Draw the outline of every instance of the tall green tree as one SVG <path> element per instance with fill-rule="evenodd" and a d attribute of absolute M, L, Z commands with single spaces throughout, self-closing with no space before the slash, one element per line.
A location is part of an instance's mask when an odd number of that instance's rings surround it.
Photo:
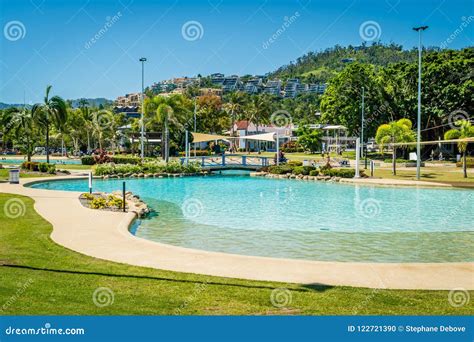
<path fill-rule="evenodd" d="M 459 139 L 465 139 L 474 137 L 474 127 L 469 121 L 465 120 L 461 120 L 455 123 L 460 128 L 456 129 L 454 128 L 448 131 L 444 135 L 445 140 Z M 464 178 L 467 178 L 467 153 L 468 141 L 458 141 L 458 150 L 462 153 L 463 167 L 463 172 Z"/>
<path fill-rule="evenodd" d="M 38 122 L 45 132 L 46 144 L 45 143 L 46 153 L 46 158 L 48 164 L 49 162 L 49 141 L 51 124 L 60 132 L 62 132 L 67 121 L 67 106 L 65 101 L 61 97 L 57 96 L 50 97 L 50 93 L 52 86 L 48 85 L 45 92 L 44 102 L 33 105 L 31 112 L 32 117 Z"/>
<path fill-rule="evenodd" d="M 375 139 L 377 143 L 380 147 L 383 153 L 384 148 L 388 145 L 391 145 L 393 150 L 392 159 L 392 174 L 396 176 L 396 163 L 397 149 L 400 146 L 396 144 L 414 142 L 416 138 L 416 134 L 412 129 L 412 122 L 408 119 L 399 119 L 401 120 L 391 122 L 387 124 L 382 124 L 377 130 Z M 405 148 L 406 146 L 400 145 L 401 148 Z"/>
<path fill-rule="evenodd" d="M 322 144 L 322 134 L 323 136 L 322 130 L 318 129 L 311 129 L 309 126 L 305 125 L 300 127 L 299 127 L 297 131 L 298 141 L 299 144 L 312 153 L 314 153 L 321 148 Z"/>

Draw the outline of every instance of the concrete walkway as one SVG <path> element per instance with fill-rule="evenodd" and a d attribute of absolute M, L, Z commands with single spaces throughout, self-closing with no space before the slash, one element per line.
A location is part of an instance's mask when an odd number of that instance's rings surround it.
<path fill-rule="evenodd" d="M 84 208 L 78 201 L 79 192 L 54 191 L 28 188 L 21 185 L 12 185 L 0 182 L 0 192 L 29 196 L 34 199 L 36 211 L 53 225 L 52 239 L 58 244 L 83 254 L 102 259 L 134 265 L 166 270 L 236 278 L 310 284 L 340 285 L 360 287 L 396 289 L 446 289 L 461 288 L 474 290 L 474 263 L 359 263 L 325 262 L 245 256 L 195 250 L 158 243 L 135 237 L 129 233 L 128 228 L 135 215 L 130 213 L 100 211 Z M 44 178 L 36 180 L 52 181 Z M 35 180 L 30 178 L 27 182 Z"/>

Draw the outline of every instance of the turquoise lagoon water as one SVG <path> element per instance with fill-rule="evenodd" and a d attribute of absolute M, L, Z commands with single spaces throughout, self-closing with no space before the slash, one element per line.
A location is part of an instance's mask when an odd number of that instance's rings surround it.
<path fill-rule="evenodd" d="M 371 262 L 450 262 L 474 260 L 474 190 L 376 187 L 347 185 L 320 182 L 257 178 L 244 175 L 221 176 L 170 178 L 126 179 L 127 189 L 139 195 L 155 210 L 155 214 L 144 220 L 130 232 L 142 238 L 184 247 L 248 255 L 316 260 Z M 87 179 L 37 183 L 31 187 L 57 190 L 88 191 Z M 94 191 L 112 191 L 121 189 L 123 180 L 94 180 Z"/>

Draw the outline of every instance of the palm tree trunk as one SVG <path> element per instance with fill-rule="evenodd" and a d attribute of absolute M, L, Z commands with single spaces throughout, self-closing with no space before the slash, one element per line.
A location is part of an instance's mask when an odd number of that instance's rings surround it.
<path fill-rule="evenodd" d="M 168 163 L 169 159 L 169 139 L 168 124 L 166 119 L 165 124 L 165 162 Z"/>
<path fill-rule="evenodd" d="M 47 123 L 46 126 L 46 162 L 49 163 L 49 123 Z"/>
<path fill-rule="evenodd" d="M 466 145 L 466 149 L 463 153 L 463 177 L 466 178 L 467 178 L 467 147 Z"/>
<path fill-rule="evenodd" d="M 394 145 L 393 149 L 392 162 L 392 174 L 395 175 L 396 175 L 396 148 Z"/>
<path fill-rule="evenodd" d="M 87 130 L 87 153 L 90 153 L 91 149 L 90 138 L 89 131 Z"/>

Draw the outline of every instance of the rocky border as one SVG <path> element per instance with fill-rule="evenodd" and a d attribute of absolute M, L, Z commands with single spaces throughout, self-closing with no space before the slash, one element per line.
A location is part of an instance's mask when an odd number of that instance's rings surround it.
<path fill-rule="evenodd" d="M 340 182 L 342 178 L 342 177 L 318 175 L 319 176 L 300 175 L 296 175 L 291 173 L 285 174 L 274 174 L 267 172 L 252 172 L 251 171 L 250 176 L 257 177 L 263 177 L 277 179 L 289 179 L 306 180 L 317 181 L 336 182 Z"/>
<path fill-rule="evenodd" d="M 125 208 L 126 212 L 134 212 L 140 219 L 146 216 L 152 211 L 146 203 L 140 199 L 139 195 L 136 195 L 129 191 L 125 192 Z M 123 212 L 123 208 L 113 207 L 107 207 L 100 209 L 95 209 L 90 207 L 91 200 L 86 198 L 86 193 L 82 193 L 79 198 L 80 203 L 85 207 L 95 210 L 99 210 L 119 212 Z M 122 199 L 123 195 L 121 191 L 118 190 L 111 193 L 99 192 L 92 193 L 95 199 L 101 197 L 107 199 L 111 195 L 118 198 Z"/>

